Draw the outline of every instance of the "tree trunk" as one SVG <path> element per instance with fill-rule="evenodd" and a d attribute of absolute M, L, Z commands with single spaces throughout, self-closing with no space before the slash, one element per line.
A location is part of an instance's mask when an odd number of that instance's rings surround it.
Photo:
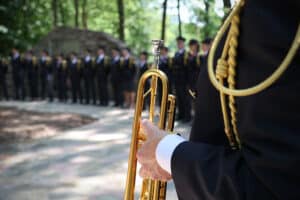
<path fill-rule="evenodd" d="M 82 25 L 84 29 L 87 29 L 88 27 L 88 13 L 86 8 L 87 6 L 87 0 L 83 0 L 82 3 Z"/>
<path fill-rule="evenodd" d="M 231 8 L 231 4 L 230 0 L 223 0 L 223 4 L 225 9 L 230 9 Z"/>
<path fill-rule="evenodd" d="M 180 8 L 180 0 L 177 0 L 177 4 L 178 16 L 178 28 L 179 36 L 182 36 L 182 25 L 181 21 Z"/>
<path fill-rule="evenodd" d="M 74 0 L 75 15 L 75 27 L 79 27 L 79 4 L 78 0 Z"/>
<path fill-rule="evenodd" d="M 20 12 L 22 13 L 21 16 L 22 14 L 21 20 L 22 22 L 20 27 L 21 27 L 23 34 L 22 33 L 23 37 L 24 38 L 28 38 L 29 32 L 28 28 L 27 24 L 28 26 L 28 22 L 29 16 L 28 18 L 29 12 Z M 28 6 L 27 8 L 29 7 L 29 9 L 31 9 L 29 6 L 28 4 L 28 0 L 23 0 L 23 5 L 24 5 Z M 23 48 L 26 46 L 23 46 L 24 44 L 22 45 L 23 47 Z"/>
<path fill-rule="evenodd" d="M 165 40 L 166 23 L 167 5 L 168 0 L 164 0 L 163 4 L 163 8 L 162 23 L 161 36 L 161 40 Z"/>
<path fill-rule="evenodd" d="M 59 6 L 58 4 L 59 8 L 61 22 L 63 25 L 64 27 L 66 24 L 65 13 L 63 3 L 63 1 L 61 0 L 59 2 Z"/>
<path fill-rule="evenodd" d="M 205 26 L 209 26 L 210 21 L 209 20 L 210 5 L 209 0 L 205 0 L 204 2 L 205 8 L 205 14 L 204 18 Z M 207 37 L 209 37 L 209 33 L 207 28 L 205 28 L 204 31 L 204 35 L 205 39 Z"/>
<path fill-rule="evenodd" d="M 125 41 L 125 36 L 124 25 L 125 21 L 124 10 L 124 4 L 123 0 L 117 0 L 118 11 L 119 19 L 119 27 L 118 31 L 119 35 L 119 39 L 122 41 Z"/>
<path fill-rule="evenodd" d="M 57 0 L 52 0 L 52 4 L 51 7 L 52 5 L 53 20 L 53 26 L 54 28 L 57 27 L 58 16 L 57 18 L 58 14 L 57 16 Z"/>

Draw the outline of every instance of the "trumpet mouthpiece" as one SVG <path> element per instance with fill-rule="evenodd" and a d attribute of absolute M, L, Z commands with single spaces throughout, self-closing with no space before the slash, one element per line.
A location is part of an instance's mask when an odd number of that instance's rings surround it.
<path fill-rule="evenodd" d="M 160 55 L 160 51 L 163 46 L 164 42 L 165 41 L 161 40 L 155 39 L 157 40 L 152 40 L 152 54 L 153 52 L 154 56 L 158 56 Z"/>

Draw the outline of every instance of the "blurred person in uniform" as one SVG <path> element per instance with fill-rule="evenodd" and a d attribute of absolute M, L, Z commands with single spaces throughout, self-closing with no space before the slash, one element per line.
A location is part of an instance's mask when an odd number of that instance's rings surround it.
<path fill-rule="evenodd" d="M 8 71 L 8 63 L 7 59 L 3 57 L 4 58 L 0 58 L 0 84 L 1 90 L 0 90 L 2 94 L 2 98 L 6 99 L 4 100 L 9 100 L 9 98 L 7 84 L 6 76 Z"/>
<path fill-rule="evenodd" d="M 127 108 L 132 108 L 134 107 L 135 97 L 135 92 L 134 81 L 136 70 L 135 62 L 133 57 L 131 56 L 129 48 L 123 48 L 122 50 L 121 67 L 122 81 L 124 96 L 125 102 L 124 107 Z"/>
<path fill-rule="evenodd" d="M 29 86 L 30 97 L 32 101 L 37 99 L 38 97 L 38 62 L 37 58 L 33 55 L 33 51 L 31 50 L 29 50 L 26 54 L 26 56 L 24 62 L 26 66 L 27 72 L 27 78 Z"/>
<path fill-rule="evenodd" d="M 77 99 L 78 97 L 81 104 L 83 103 L 83 99 L 81 87 L 81 75 L 82 77 L 81 68 L 81 63 L 80 59 L 77 58 L 77 54 L 74 52 L 72 52 L 70 56 L 69 68 L 69 72 L 71 83 L 72 97 L 72 101 L 73 103 L 77 103 Z"/>
<path fill-rule="evenodd" d="M 197 40 L 193 39 L 192 38 L 189 42 L 189 49 L 187 67 L 188 65 L 188 83 L 189 95 L 194 99 L 196 96 L 196 87 L 199 74 L 200 70 L 201 61 L 199 51 L 199 43 Z"/>
<path fill-rule="evenodd" d="M 211 47 L 212 39 L 208 37 L 209 38 L 205 38 L 201 43 L 201 47 L 203 57 L 204 56 L 208 56 L 208 53 Z"/>
<path fill-rule="evenodd" d="M 139 71 L 138 69 L 139 74 L 138 77 L 140 78 L 143 74 L 145 72 L 149 69 L 148 58 L 148 53 L 145 51 L 144 51 L 140 53 L 140 58 L 138 63 L 138 67 Z"/>
<path fill-rule="evenodd" d="M 200 58 L 199 56 L 200 61 L 199 61 L 202 69 L 204 66 L 205 68 L 207 67 L 207 63 L 208 55 L 211 45 L 212 41 L 212 39 L 208 37 L 209 38 L 205 38 L 201 43 L 201 47 Z"/>
<path fill-rule="evenodd" d="M 56 59 L 55 67 L 56 69 L 56 82 L 58 94 L 58 98 L 60 102 L 67 102 L 67 81 L 68 69 L 67 62 L 64 58 L 64 56 L 63 54 L 59 54 Z"/>
<path fill-rule="evenodd" d="M 138 64 L 137 63 L 138 69 L 138 81 L 140 78 L 150 67 L 148 63 L 148 53 L 145 51 L 144 51 L 140 53 L 140 58 Z M 149 105 L 150 98 L 149 94 L 145 99 L 145 103 L 143 105 L 143 109 L 146 109 L 146 105 Z M 150 85 L 150 80 L 148 79 L 145 84 L 145 91 L 147 91 L 149 89 Z"/>
<path fill-rule="evenodd" d="M 176 38 L 178 50 L 175 54 L 173 60 L 173 65 L 172 70 L 173 74 L 176 93 L 177 106 L 178 110 L 178 114 L 176 118 L 176 120 L 181 120 L 184 122 L 189 122 L 191 119 L 191 117 L 188 110 L 190 109 L 189 102 L 188 89 L 187 84 L 188 86 L 188 67 L 187 69 L 188 54 L 185 49 L 185 38 L 181 36 L 180 36 Z"/>
<path fill-rule="evenodd" d="M 119 106 L 123 106 L 124 98 L 123 99 L 122 86 L 122 79 L 120 61 L 120 53 L 118 49 L 117 48 L 113 48 L 112 51 L 111 70 L 111 82 L 113 91 L 114 101 L 114 105 L 115 107 Z"/>
<path fill-rule="evenodd" d="M 108 77 L 110 69 L 109 63 L 110 61 L 108 57 L 108 56 L 105 55 L 104 47 L 100 46 L 99 45 L 97 52 L 97 56 L 95 60 L 95 65 L 97 77 L 98 86 L 99 100 L 101 106 L 107 106 L 109 98 L 108 97 Z"/>
<path fill-rule="evenodd" d="M 170 94 L 174 94 L 173 87 L 173 83 L 172 68 L 173 58 L 168 55 L 169 51 L 169 48 L 165 46 L 161 48 L 161 51 L 159 63 L 159 69 L 165 73 L 168 78 L 168 93 Z M 157 96 L 158 94 L 158 99 L 159 103 L 161 103 L 162 93 L 162 86 L 160 81 L 158 81 L 158 85 L 157 90 L 158 88 Z"/>
<path fill-rule="evenodd" d="M 42 100 L 44 100 L 46 98 L 47 88 L 47 69 L 49 64 L 52 64 L 48 61 L 50 61 L 48 51 L 46 50 L 44 50 L 41 52 L 41 56 L 39 64 L 39 69 L 40 87 L 40 95 L 39 95 Z"/>
<path fill-rule="evenodd" d="M 20 98 L 23 100 L 25 100 L 26 95 L 24 79 L 25 77 L 25 67 L 22 63 L 21 55 L 20 54 L 18 50 L 19 49 L 14 48 L 12 49 L 11 60 L 12 69 L 13 79 L 14 84 L 15 98 L 16 100 L 20 100 Z"/>
<path fill-rule="evenodd" d="M 47 56 L 45 63 L 46 73 L 46 87 L 47 91 L 48 99 L 49 102 L 53 102 L 54 98 L 54 66 L 55 62 L 53 60 L 50 56 Z"/>
<path fill-rule="evenodd" d="M 94 105 L 96 105 L 96 95 L 95 78 L 96 74 L 95 65 L 95 61 L 93 57 L 92 59 L 91 52 L 88 48 L 85 53 L 85 57 L 83 59 L 83 70 L 82 68 L 83 74 L 84 85 L 85 95 L 85 103 L 88 104 L 90 103 L 90 96 L 92 96 L 92 100 Z"/>
<path fill-rule="evenodd" d="M 168 55 L 169 53 L 169 48 L 165 46 L 163 48 L 162 46 L 161 52 L 159 64 L 159 69 L 165 73 L 168 78 L 169 89 L 169 93 L 173 93 L 173 77 L 172 70 L 173 58 Z M 160 96 L 162 95 L 160 94 L 159 94 Z M 161 93 L 160 91 L 159 93 Z"/>

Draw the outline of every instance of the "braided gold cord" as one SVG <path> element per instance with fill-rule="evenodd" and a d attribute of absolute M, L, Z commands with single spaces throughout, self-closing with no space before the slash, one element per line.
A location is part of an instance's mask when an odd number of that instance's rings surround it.
<path fill-rule="evenodd" d="M 236 63 L 240 19 L 239 16 L 241 10 L 245 2 L 244 0 L 238 1 L 220 29 L 217 34 L 212 45 L 208 59 L 208 72 L 211 83 L 219 90 L 224 121 L 225 132 L 231 146 L 235 149 L 237 147 L 242 148 L 237 129 L 237 120 L 236 116 L 237 112 L 235 104 L 235 96 L 249 96 L 260 92 L 272 85 L 286 70 L 296 54 L 300 47 L 300 22 L 293 42 L 286 56 L 276 71 L 265 80 L 255 86 L 245 89 L 235 89 Z M 214 67 L 213 63 L 216 50 L 218 45 L 228 28 L 230 27 L 223 50 L 221 58 L 217 62 L 216 72 L 214 74 Z M 230 114 L 231 120 L 229 125 L 229 119 L 227 111 L 226 97 L 225 94 L 228 95 Z M 224 83 L 224 79 L 227 78 L 228 88 Z"/>
<path fill-rule="evenodd" d="M 228 76 L 227 80 L 228 82 L 228 86 L 230 89 L 234 89 L 236 84 L 235 77 L 236 79 L 236 69 L 237 65 L 236 61 L 237 53 L 238 42 L 239 30 L 240 19 L 239 18 L 239 11 L 233 18 L 231 24 L 231 26 L 229 34 L 229 40 L 228 61 Z M 241 143 L 239 137 L 237 129 L 237 116 L 236 118 L 237 112 L 235 98 L 233 95 L 229 95 L 229 105 L 230 111 L 231 123 L 235 139 L 240 149 Z"/>
<path fill-rule="evenodd" d="M 221 57 L 221 58 L 218 59 L 216 70 L 216 77 L 221 84 L 223 85 L 224 83 L 224 78 L 225 80 L 228 76 L 228 63 L 226 59 L 227 59 L 229 47 L 229 43 L 230 37 L 227 37 L 225 42 Z M 226 98 L 225 94 L 221 91 L 219 91 L 222 111 L 224 123 L 224 131 L 231 147 L 234 149 L 236 148 L 236 142 L 232 132 L 228 115 L 227 107 Z"/>
<path fill-rule="evenodd" d="M 226 61 L 227 53 L 228 55 L 229 43 L 229 37 L 227 37 L 226 40 L 224 48 L 222 52 L 222 55 L 220 59 L 218 59 L 218 61 L 216 71 L 216 76 L 219 82 L 223 85 L 224 83 L 224 79 L 228 77 L 228 62 Z M 231 147 L 234 149 L 236 146 L 236 142 L 234 137 L 233 136 L 232 132 L 228 115 L 227 107 L 226 98 L 225 94 L 220 91 L 220 98 L 222 111 L 224 123 L 224 131 Z"/>
<path fill-rule="evenodd" d="M 220 84 L 224 85 L 226 79 L 229 88 L 234 89 L 236 84 L 235 80 L 236 74 L 236 69 L 237 65 L 236 61 L 238 42 L 239 30 L 239 26 L 240 22 L 239 15 L 242 6 L 239 6 L 232 18 L 230 25 L 231 25 L 225 42 L 221 57 L 222 58 L 218 59 L 216 70 L 216 77 Z M 238 133 L 237 128 L 237 116 L 236 118 L 237 111 L 235 103 L 235 99 L 233 95 L 229 95 L 228 99 L 226 95 L 221 91 L 219 91 L 224 123 L 224 130 L 229 142 L 230 146 L 234 149 L 241 148 L 241 144 Z M 228 105 L 230 112 L 230 116 L 229 118 L 227 107 Z M 227 105 L 227 100 L 229 101 Z"/>
<path fill-rule="evenodd" d="M 285 72 L 300 48 L 300 22 L 298 28 L 291 46 L 288 52 L 283 60 L 276 70 L 268 77 L 265 80 L 258 84 L 249 88 L 243 89 L 231 89 L 225 86 L 219 82 L 214 72 L 214 58 L 217 47 L 223 36 L 227 30 L 229 26 L 230 26 L 234 16 L 239 12 L 245 1 L 242 0 L 238 1 L 218 32 L 212 44 L 208 59 L 208 72 L 210 80 L 214 87 L 218 90 L 228 95 L 239 96 L 247 96 L 256 94 L 264 90 L 269 87 L 277 81 L 283 74 Z"/>

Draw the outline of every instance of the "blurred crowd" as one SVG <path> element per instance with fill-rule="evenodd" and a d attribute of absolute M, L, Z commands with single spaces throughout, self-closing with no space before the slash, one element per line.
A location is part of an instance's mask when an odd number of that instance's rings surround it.
<path fill-rule="evenodd" d="M 129 48 L 118 49 L 114 48 L 109 52 L 105 52 L 105 47 L 99 46 L 96 52 L 91 52 L 88 48 L 83 55 L 79 56 L 76 52 L 72 52 L 68 55 L 61 54 L 54 56 L 50 56 L 46 50 L 36 54 L 30 50 L 21 54 L 17 48 L 12 49 L 10 57 L 6 58 L 2 56 L 0 64 L 0 96 L 2 100 L 8 100 L 12 99 L 25 101 L 46 100 L 52 102 L 56 99 L 61 102 L 67 102 L 108 106 L 109 100 L 113 100 L 113 106 L 125 108 L 133 108 L 135 103 L 135 95 L 136 87 L 139 77 L 152 66 L 148 61 L 148 53 L 145 51 L 140 53 L 138 57 L 134 58 Z M 188 43 L 188 50 L 186 50 L 185 38 L 181 37 L 177 37 L 177 50 L 174 56 L 169 56 L 169 50 L 166 46 L 161 49 L 161 53 L 159 65 L 159 69 L 166 73 L 169 79 L 169 92 L 174 93 L 177 99 L 177 120 L 181 120 L 188 123 L 191 120 L 193 101 L 197 93 L 195 90 L 199 73 L 202 69 L 206 68 L 207 56 L 212 40 L 208 38 L 200 42 L 192 38 Z M 8 80 L 13 84 L 12 91 L 8 91 Z M 158 90 L 158 99 L 162 94 Z M 7 76 L 9 71 L 11 71 L 11 76 Z M 150 87 L 148 82 L 145 87 Z"/>

